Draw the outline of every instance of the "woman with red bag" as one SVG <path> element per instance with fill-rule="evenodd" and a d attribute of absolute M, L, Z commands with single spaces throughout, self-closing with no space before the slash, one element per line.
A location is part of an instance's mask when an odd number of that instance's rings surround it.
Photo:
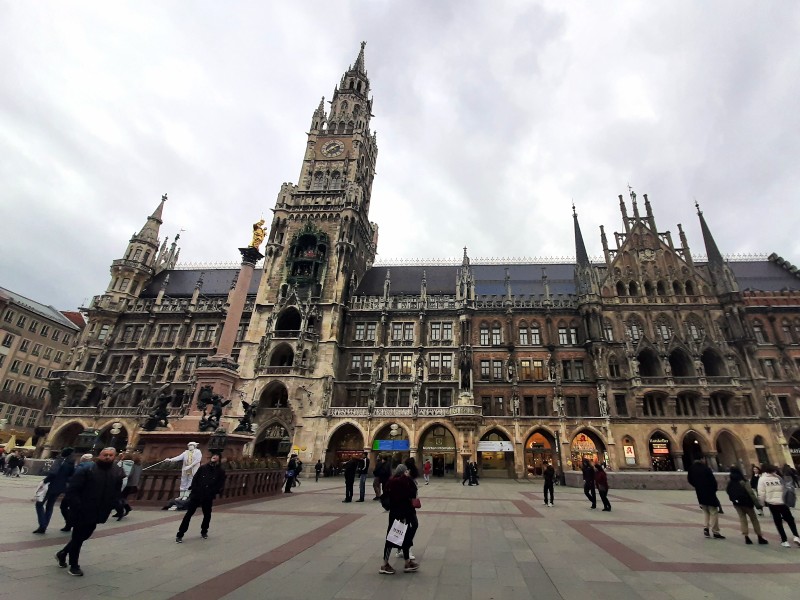
<path fill-rule="evenodd" d="M 395 470 L 394 475 L 388 482 L 383 494 L 388 497 L 389 513 L 388 534 L 395 520 L 400 521 L 407 524 L 407 529 L 400 548 L 405 559 L 404 572 L 416 572 L 420 566 L 415 562 L 410 550 L 415 533 L 418 527 L 418 522 L 415 509 L 412 502 L 416 498 L 417 486 L 409 474 L 409 470 L 404 464 L 400 464 Z M 390 575 L 396 571 L 389 562 L 391 555 L 392 547 L 396 545 L 386 539 L 384 547 L 383 563 L 378 573 Z"/>

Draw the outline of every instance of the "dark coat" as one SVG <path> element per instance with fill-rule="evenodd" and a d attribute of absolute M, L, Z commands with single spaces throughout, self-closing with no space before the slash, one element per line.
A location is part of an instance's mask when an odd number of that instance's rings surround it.
<path fill-rule="evenodd" d="M 389 498 L 389 505 L 390 517 L 398 519 L 405 519 L 414 515 L 416 511 L 411 502 L 412 499 L 417 497 L 417 487 L 413 480 L 407 475 L 393 476 L 388 481 L 384 492 Z"/>
<path fill-rule="evenodd" d="M 605 471 L 596 470 L 594 477 L 597 489 L 604 492 L 609 489 L 608 480 Z"/>
<path fill-rule="evenodd" d="M 554 482 L 555 471 L 552 465 L 548 465 L 545 469 L 543 474 L 544 476 L 545 483 L 550 484 Z"/>
<path fill-rule="evenodd" d="M 688 471 L 688 481 L 695 489 L 698 501 L 700 505 L 709 506 L 719 506 L 719 502 L 716 495 L 717 488 L 717 482 L 712 470 L 706 465 L 700 462 L 694 462 L 690 467 Z"/>
<path fill-rule="evenodd" d="M 354 481 L 357 470 L 361 461 L 353 458 L 349 460 L 346 464 L 344 468 L 344 476 L 346 481 Z"/>
<path fill-rule="evenodd" d="M 376 467 L 373 473 L 377 477 L 378 477 L 382 484 L 386 484 L 391 476 L 391 469 L 389 461 L 385 460 L 380 462 Z"/>
<path fill-rule="evenodd" d="M 76 522 L 92 523 L 96 524 L 106 522 L 112 510 L 116 508 L 120 495 L 124 473 L 120 467 L 113 465 L 109 468 L 102 468 L 96 463 L 93 468 L 84 468 L 78 469 L 68 483 L 66 497 L 70 510 L 70 519 L 74 518 Z"/>
<path fill-rule="evenodd" d="M 589 484 L 593 488 L 595 484 L 595 470 L 593 466 L 587 462 L 583 464 L 582 469 L 583 479 L 585 484 Z"/>
<path fill-rule="evenodd" d="M 43 481 L 49 484 L 47 496 L 58 496 L 66 491 L 68 481 L 75 471 L 75 465 L 71 458 L 59 458 L 45 477 Z"/>
<path fill-rule="evenodd" d="M 190 498 L 196 499 L 200 501 L 205 500 L 212 499 L 223 491 L 225 482 L 226 474 L 223 466 L 207 463 L 199 467 L 192 480 L 190 487 Z"/>

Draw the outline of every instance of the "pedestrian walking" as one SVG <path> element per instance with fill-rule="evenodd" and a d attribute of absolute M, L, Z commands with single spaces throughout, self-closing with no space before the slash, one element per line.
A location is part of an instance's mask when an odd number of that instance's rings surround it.
<path fill-rule="evenodd" d="M 793 535 L 793 542 L 800 547 L 800 541 L 794 517 L 786 501 L 790 499 L 786 487 L 786 483 L 780 475 L 777 467 L 773 465 L 764 466 L 764 472 L 759 479 L 758 486 L 758 500 L 769 509 L 778 532 L 781 538 L 781 546 L 790 547 L 783 523 L 784 520 L 788 525 Z"/>
<path fill-rule="evenodd" d="M 69 568 L 69 574 L 75 576 L 83 576 L 83 572 L 79 564 L 80 551 L 84 542 L 89 539 L 98 524 L 105 523 L 116 505 L 121 491 L 124 474 L 115 463 L 116 449 L 110 447 L 102 450 L 95 461 L 94 468 L 79 469 L 68 483 L 67 494 L 70 499 L 70 521 L 72 525 L 72 533 L 70 541 L 63 549 L 56 553 L 56 558 L 59 568 Z"/>
<path fill-rule="evenodd" d="M 731 467 L 729 481 L 726 488 L 726 492 L 736 511 L 739 516 L 742 535 L 744 536 L 745 543 L 749 545 L 753 543 L 749 536 L 748 517 L 752 523 L 753 529 L 757 536 L 759 544 L 768 544 L 768 542 L 762 535 L 760 524 L 755 512 L 757 506 L 760 508 L 760 504 L 754 491 L 750 485 L 744 478 L 742 471 L 737 467 Z"/>
<path fill-rule="evenodd" d="M 360 496 L 357 502 L 365 502 L 366 485 L 366 481 L 369 474 L 370 459 L 367 452 L 363 452 L 363 456 L 358 465 L 359 489 Z"/>
<path fill-rule="evenodd" d="M 128 497 L 133 494 L 136 494 L 143 469 L 141 463 L 141 455 L 138 451 L 127 456 L 132 464 L 122 491 L 120 504 L 123 516 L 115 515 L 118 520 L 130 513 L 132 509 L 128 501 Z"/>
<path fill-rule="evenodd" d="M 407 527 L 403 541 L 400 546 L 405 561 L 404 572 L 416 572 L 420 567 L 411 557 L 410 549 L 413 544 L 414 537 L 418 527 L 418 521 L 412 501 L 416 497 L 417 486 L 408 474 L 408 467 L 404 464 L 399 464 L 395 470 L 394 475 L 387 483 L 385 493 L 388 497 L 389 513 L 389 521 L 386 533 L 387 537 L 395 520 L 405 523 Z M 383 562 L 379 570 L 380 574 L 392 575 L 396 572 L 390 562 L 392 548 L 398 546 L 387 540 L 384 545 Z"/>
<path fill-rule="evenodd" d="M 65 526 L 59 530 L 63 532 L 69 532 L 72 528 L 69 509 L 70 501 L 70 495 L 65 493 L 62 498 L 59 509 L 65 522 Z M 85 469 L 89 469 L 94 467 L 93 455 L 90 453 L 85 453 L 80 458 L 79 462 L 75 467 L 72 477 L 67 481 L 67 490 L 71 481 L 80 470 Z"/>
<path fill-rule="evenodd" d="M 284 493 L 292 493 L 292 489 L 297 472 L 298 464 L 297 454 L 292 453 L 287 465 L 287 469 L 285 475 L 285 484 Z"/>
<path fill-rule="evenodd" d="M 544 481 L 543 488 L 544 502 L 545 506 L 552 507 L 554 506 L 554 488 L 555 470 L 551 463 L 546 463 L 543 473 Z M 548 500 L 548 493 L 549 495 L 549 503 Z"/>
<path fill-rule="evenodd" d="M 430 480 L 430 476 L 432 471 L 432 465 L 429 458 L 424 462 L 423 470 L 423 474 L 426 486 L 428 485 Z"/>
<path fill-rule="evenodd" d="M 584 483 L 584 493 L 591 503 L 590 509 L 596 509 L 595 474 L 595 470 L 588 459 L 584 458 L 582 462 L 582 471 Z"/>
<path fill-rule="evenodd" d="M 320 475 L 320 474 L 323 469 L 323 464 L 322 464 L 320 459 L 319 458 L 317 462 L 315 465 L 315 481 L 318 482 Z"/>
<path fill-rule="evenodd" d="M 344 467 L 345 491 L 345 498 L 342 502 L 347 503 L 352 502 L 354 483 L 360 461 L 355 458 L 350 458 L 347 462 Z"/>
<path fill-rule="evenodd" d="M 695 489 L 699 504 L 704 513 L 704 535 L 708 538 L 720 539 L 726 539 L 720 534 L 719 525 L 719 501 L 716 494 L 718 488 L 716 479 L 712 470 L 707 465 L 704 457 L 693 462 L 688 471 L 688 481 Z"/>
<path fill-rule="evenodd" d="M 68 447 L 62 450 L 59 457 L 54 463 L 42 482 L 48 485 L 47 491 L 42 501 L 37 501 L 35 507 L 37 515 L 38 525 L 37 529 L 32 532 L 35 534 L 44 534 L 48 526 L 51 519 L 54 505 L 56 501 L 66 490 L 67 482 L 74 472 L 75 468 L 72 458 L 73 449 Z"/>
<path fill-rule="evenodd" d="M 193 478 L 189 488 L 190 492 L 185 514 L 179 527 L 176 537 L 176 543 L 182 543 L 183 538 L 189 527 L 190 522 L 197 508 L 201 508 L 203 515 L 203 519 L 201 523 L 201 538 L 207 539 L 210 525 L 214 498 L 223 492 L 226 476 L 224 468 L 220 464 L 220 454 L 212 453 L 207 463 L 198 468 L 197 472 Z"/>
<path fill-rule="evenodd" d="M 597 463 L 595 466 L 595 484 L 604 507 L 602 511 L 607 512 L 611 512 L 611 505 L 608 497 L 609 486 L 606 472 L 601 464 Z"/>
<path fill-rule="evenodd" d="M 293 479 L 292 487 L 296 487 L 301 485 L 299 478 L 300 474 L 303 469 L 303 464 L 302 460 L 298 457 L 297 460 L 297 464 L 295 472 L 295 475 Z"/>
<path fill-rule="evenodd" d="M 758 488 L 758 481 L 762 473 L 761 469 L 756 465 L 752 465 L 752 468 L 750 480 L 750 486 L 753 491 L 756 492 Z M 759 516 L 763 516 L 763 506 L 758 502 L 757 510 Z"/>

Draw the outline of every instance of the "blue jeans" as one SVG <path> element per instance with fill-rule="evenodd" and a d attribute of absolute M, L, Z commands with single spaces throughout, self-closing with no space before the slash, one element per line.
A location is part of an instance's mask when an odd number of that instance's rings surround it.
<path fill-rule="evenodd" d="M 52 515 L 54 504 L 58 496 L 56 495 L 47 494 L 43 502 L 36 502 L 35 505 L 38 521 L 39 529 L 44 530 L 48 527 Z"/>
<path fill-rule="evenodd" d="M 360 499 L 362 502 L 365 498 L 366 482 L 368 475 L 365 473 L 360 475 L 359 490 L 360 495 Z"/>

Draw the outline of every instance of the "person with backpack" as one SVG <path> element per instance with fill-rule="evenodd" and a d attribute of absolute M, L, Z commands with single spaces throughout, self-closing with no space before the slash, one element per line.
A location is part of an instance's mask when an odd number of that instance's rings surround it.
<path fill-rule="evenodd" d="M 293 487 L 300 486 L 299 475 L 302 471 L 303 465 L 302 461 L 298 458 L 297 459 L 297 466 L 295 476 L 293 482 Z"/>
<path fill-rule="evenodd" d="M 323 466 L 320 459 L 318 459 L 318 461 L 315 466 L 315 481 L 319 482 L 318 481 L 320 476 L 321 471 L 323 470 Z"/>
<path fill-rule="evenodd" d="M 764 472 L 759 479 L 758 486 L 758 498 L 760 502 L 768 507 L 772 516 L 777 530 L 781 538 L 781 546 L 790 547 L 783 524 L 783 520 L 787 523 L 793 535 L 793 542 L 800 547 L 800 540 L 794 518 L 790 509 L 796 501 L 796 497 L 791 483 L 787 485 L 778 473 L 778 468 L 773 465 L 764 466 Z"/>
<path fill-rule="evenodd" d="M 745 543 L 749 545 L 753 543 L 749 536 L 748 517 L 753 525 L 753 529 L 757 536 L 759 544 L 768 544 L 768 541 L 763 537 L 759 521 L 756 515 L 755 510 L 761 506 L 750 484 L 745 480 L 744 475 L 738 467 L 731 467 L 729 480 L 726 490 L 727 494 L 739 516 L 742 535 L 744 536 Z"/>
<path fill-rule="evenodd" d="M 292 493 L 292 489 L 297 473 L 298 462 L 297 454 L 292 453 L 287 465 L 287 469 L 285 475 L 285 484 L 284 493 Z"/>

